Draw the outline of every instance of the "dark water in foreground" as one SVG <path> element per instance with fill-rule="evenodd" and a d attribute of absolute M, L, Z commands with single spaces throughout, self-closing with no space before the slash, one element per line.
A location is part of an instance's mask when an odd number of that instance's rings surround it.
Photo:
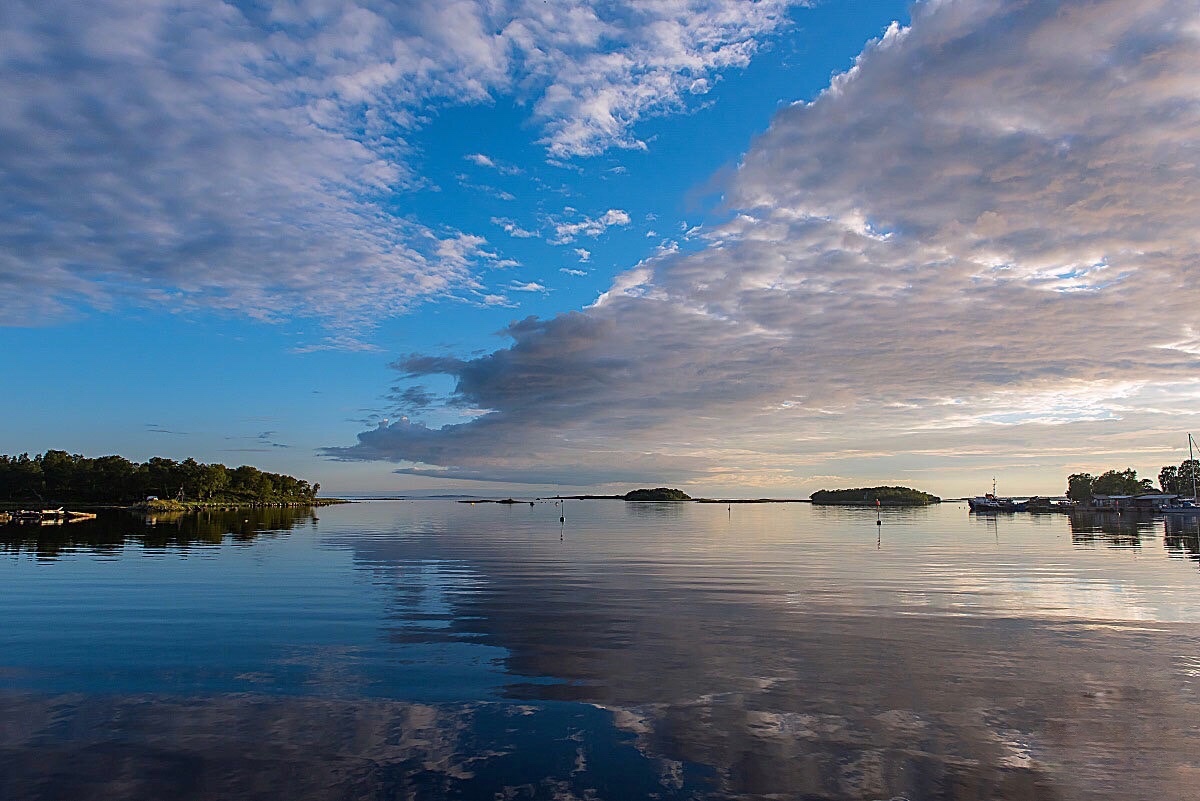
<path fill-rule="evenodd" d="M 0 527 L 0 799 L 634 799 L 638 798 L 959 799 L 1182 799 L 1200 797 L 1200 579 L 1197 556 L 1200 521 L 1017 515 L 977 518 L 960 505 L 883 513 L 796 505 L 715 506 L 569 502 L 561 530 L 553 504 L 511 507 L 429 501 L 367 503 L 302 512 L 143 521 L 120 515 L 65 527 Z"/>

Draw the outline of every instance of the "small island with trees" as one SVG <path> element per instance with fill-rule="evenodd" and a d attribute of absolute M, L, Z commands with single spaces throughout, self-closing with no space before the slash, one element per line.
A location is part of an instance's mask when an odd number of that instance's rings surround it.
<path fill-rule="evenodd" d="M 247 465 L 231 468 L 221 464 L 202 464 L 190 458 L 180 462 L 157 456 L 141 464 L 115 455 L 90 458 L 60 450 L 48 450 L 43 454 L 0 455 L 0 504 L 70 504 L 88 506 L 137 506 L 154 511 L 182 511 L 188 509 L 236 506 L 309 506 L 330 503 L 332 499 L 317 499 L 320 485 L 287 475 L 268 472 Z"/>
<path fill-rule="evenodd" d="M 668 501 L 673 502 L 694 500 L 688 494 L 678 489 L 659 487 L 651 489 L 636 489 L 621 496 L 623 500 L 633 502 L 656 501 Z"/>
<path fill-rule="evenodd" d="M 810 499 L 814 505 L 865 506 L 887 506 L 891 507 L 904 506 L 924 506 L 940 503 L 941 499 L 931 494 L 903 486 L 882 486 L 877 487 L 830 490 L 819 490 L 811 494 Z"/>

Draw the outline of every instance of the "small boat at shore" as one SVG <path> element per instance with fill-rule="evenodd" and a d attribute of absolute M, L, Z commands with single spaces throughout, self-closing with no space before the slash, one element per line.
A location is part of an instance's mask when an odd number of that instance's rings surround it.
<path fill-rule="evenodd" d="M 1177 501 L 1162 507 L 1159 511 L 1165 514 L 1184 515 L 1200 515 L 1200 507 L 1194 500 L 1188 499 L 1180 499 Z"/>
<path fill-rule="evenodd" d="M 1074 511 L 1078 506 L 1065 497 L 1054 497 L 1032 496 L 1025 503 L 1027 512 L 1063 512 L 1068 513 Z"/>
<path fill-rule="evenodd" d="M 8 513 L 0 513 L 0 523 L 6 522 L 23 523 L 40 523 L 45 524 L 81 521 L 95 519 L 97 515 L 91 512 L 80 512 L 68 511 L 61 507 L 56 509 L 29 510 L 23 509 Z"/>
<path fill-rule="evenodd" d="M 63 510 L 30 510 L 22 509 L 11 513 L 11 519 L 15 522 L 38 522 L 44 519 L 56 517 Z"/>

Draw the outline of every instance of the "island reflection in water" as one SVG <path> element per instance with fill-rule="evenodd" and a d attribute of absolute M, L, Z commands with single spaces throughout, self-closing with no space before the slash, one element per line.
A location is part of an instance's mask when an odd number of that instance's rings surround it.
<path fill-rule="evenodd" d="M 974 517 L 961 506 L 890 512 L 877 527 L 874 510 L 817 509 L 802 505 L 654 507 L 599 501 L 569 503 L 564 528 L 553 505 L 510 507 L 425 502 L 367 504 L 319 510 L 321 516 L 263 532 L 242 548 L 227 533 L 198 551 L 195 536 L 163 542 L 134 527 L 122 541 L 88 541 L 81 523 L 51 559 L 5 534 L 4 578 L 17 624 L 0 633 L 0 798 L 683 798 L 712 797 L 979 799 L 1185 798 L 1196 784 L 1199 652 L 1189 625 L 1200 609 L 1194 521 L 1110 522 L 1053 516 Z"/>
<path fill-rule="evenodd" d="M 0 552 L 29 552 L 43 558 L 53 558 L 63 551 L 71 553 L 83 549 L 97 553 L 118 551 L 128 544 L 147 549 L 186 548 L 196 546 L 251 543 L 261 535 L 276 535 L 306 524 L 315 524 L 317 517 L 312 508 L 273 507 L 269 508 L 217 510 L 189 513 L 182 512 L 147 514 L 129 511 L 109 511 L 100 513 L 98 519 L 73 522 L 49 521 L 53 523 L 12 523 L 0 526 Z"/>

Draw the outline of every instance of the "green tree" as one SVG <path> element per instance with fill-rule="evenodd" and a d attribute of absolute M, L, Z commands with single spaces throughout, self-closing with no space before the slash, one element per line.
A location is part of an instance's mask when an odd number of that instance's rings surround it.
<path fill-rule="evenodd" d="M 1133 495 L 1144 492 L 1152 492 L 1154 488 L 1152 482 L 1148 479 L 1138 479 L 1136 470 L 1129 468 L 1121 471 L 1115 470 L 1106 471 L 1096 478 L 1092 485 L 1092 495 Z"/>
<path fill-rule="evenodd" d="M 153 457 L 147 463 L 150 494 L 163 498 L 173 498 L 180 488 L 180 477 L 177 470 L 178 465 L 174 460 L 158 457 Z"/>
<path fill-rule="evenodd" d="M 4 456 L 0 462 L 0 497 L 16 500 L 34 499 L 45 489 L 40 459 L 31 458 L 27 452 L 15 457 Z"/>
<path fill-rule="evenodd" d="M 1158 476 L 1159 486 L 1163 493 L 1179 494 L 1179 475 L 1177 467 L 1168 465 L 1163 467 L 1160 471 Z"/>
<path fill-rule="evenodd" d="M 135 482 L 137 466 L 120 456 L 112 455 L 88 461 L 91 465 L 90 475 L 91 483 L 89 489 L 88 500 L 99 501 L 129 501 L 138 499 L 138 489 Z"/>
<path fill-rule="evenodd" d="M 75 488 L 76 478 L 76 459 L 82 459 L 82 456 L 73 456 L 66 451 L 56 450 L 48 450 L 40 458 L 46 496 L 55 499 L 63 499 L 71 496 Z"/>
<path fill-rule="evenodd" d="M 229 469 L 223 464 L 205 464 L 200 484 L 201 497 L 205 500 L 210 500 L 227 489 L 230 483 Z"/>
<path fill-rule="evenodd" d="M 203 500 L 203 482 L 205 474 L 205 466 L 200 464 L 193 458 L 189 457 L 177 466 L 176 471 L 179 478 L 179 490 L 185 499 L 196 500 Z"/>
<path fill-rule="evenodd" d="M 1192 497 L 1196 484 L 1200 484 L 1200 460 L 1184 460 L 1178 467 L 1172 466 L 1164 466 L 1159 473 L 1159 484 L 1163 492 Z"/>
<path fill-rule="evenodd" d="M 1180 465 L 1178 469 L 1179 479 L 1179 485 L 1178 494 L 1183 495 L 1192 496 L 1196 486 L 1200 484 L 1200 460 L 1184 460 Z"/>
<path fill-rule="evenodd" d="M 1094 493 L 1093 487 L 1097 478 L 1089 473 L 1079 473 L 1068 476 L 1068 487 L 1066 495 L 1071 500 L 1077 503 L 1085 504 L 1090 502 Z"/>

